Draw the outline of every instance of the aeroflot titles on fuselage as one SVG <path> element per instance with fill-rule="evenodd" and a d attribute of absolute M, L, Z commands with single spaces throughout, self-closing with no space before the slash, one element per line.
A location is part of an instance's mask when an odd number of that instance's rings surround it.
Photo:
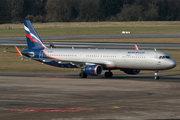
<path fill-rule="evenodd" d="M 126 53 L 133 54 L 145 54 L 145 52 L 137 52 L 139 51 L 135 52 L 133 51 L 129 51 Z"/>

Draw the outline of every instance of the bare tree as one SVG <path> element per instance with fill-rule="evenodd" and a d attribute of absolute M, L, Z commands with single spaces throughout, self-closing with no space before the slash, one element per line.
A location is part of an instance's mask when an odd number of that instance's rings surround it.
<path fill-rule="evenodd" d="M 150 21 L 154 21 L 158 20 L 159 16 L 158 11 L 158 7 L 154 4 L 150 4 L 148 5 L 148 9 L 149 10 L 145 11 L 144 15 L 145 13 L 144 17 L 145 15 L 145 20 Z"/>
<path fill-rule="evenodd" d="M 9 19 L 12 21 L 20 20 L 21 14 L 23 9 L 22 5 L 23 7 L 23 4 L 24 0 L 6 0 L 7 10 L 9 12 L 7 12 L 9 16 Z"/>
<path fill-rule="evenodd" d="M 143 8 L 144 7 L 137 5 L 130 5 L 126 4 L 128 5 L 124 5 L 122 10 L 123 11 L 118 14 L 117 15 L 119 21 L 139 21 L 143 20 L 143 10 L 142 12 Z"/>
<path fill-rule="evenodd" d="M 7 11 L 6 7 L 7 9 L 6 4 L 6 0 L 0 0 L 0 23 L 5 23 L 3 22 L 8 21 L 9 17 L 8 19 Z"/>
<path fill-rule="evenodd" d="M 47 14 L 47 18 L 51 21 L 62 21 L 66 22 L 71 20 L 72 12 L 72 8 L 74 7 L 72 7 L 74 4 L 73 5 L 74 1 L 75 0 L 48 0 L 46 6 Z"/>
<path fill-rule="evenodd" d="M 80 11 L 79 16 L 78 16 L 81 21 L 98 21 L 98 17 L 99 13 L 98 14 L 99 6 L 99 0 L 81 0 L 80 5 Z"/>

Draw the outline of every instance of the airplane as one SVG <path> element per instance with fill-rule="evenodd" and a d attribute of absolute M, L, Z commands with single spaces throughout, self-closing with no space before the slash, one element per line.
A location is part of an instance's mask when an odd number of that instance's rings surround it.
<path fill-rule="evenodd" d="M 79 73 L 79 77 L 82 78 L 87 78 L 88 75 L 95 76 L 101 75 L 101 74 L 104 70 L 108 71 L 103 75 L 107 78 L 109 78 L 113 77 L 113 73 L 110 71 L 117 69 L 121 70 L 128 74 L 135 75 L 139 74 L 141 70 L 151 70 L 155 72 L 155 76 L 154 77 L 156 80 L 159 79 L 158 72 L 160 70 L 165 70 L 174 68 L 176 65 L 176 63 L 170 55 L 164 52 L 155 50 L 139 50 L 136 44 L 135 45 L 135 50 L 109 49 L 84 49 L 64 48 L 57 48 L 52 45 L 51 44 L 52 48 L 47 48 L 43 43 L 34 28 L 29 20 L 24 20 L 24 26 L 27 43 L 28 48 L 27 50 L 23 50 L 20 52 L 18 48 L 15 46 L 17 52 L 19 56 L 24 57 L 44 63 L 50 65 L 58 67 L 67 68 L 80 68 L 81 72 Z"/>

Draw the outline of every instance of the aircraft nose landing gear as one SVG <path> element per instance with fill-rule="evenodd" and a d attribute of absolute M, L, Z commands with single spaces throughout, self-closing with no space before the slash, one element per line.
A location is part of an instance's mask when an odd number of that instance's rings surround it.
<path fill-rule="evenodd" d="M 155 75 L 155 80 L 158 80 L 159 78 L 158 74 L 158 70 L 156 70 L 154 71 Z"/>

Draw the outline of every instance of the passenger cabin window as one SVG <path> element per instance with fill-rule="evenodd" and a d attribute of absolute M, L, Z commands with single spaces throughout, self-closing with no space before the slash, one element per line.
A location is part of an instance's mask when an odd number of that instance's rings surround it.
<path fill-rule="evenodd" d="M 164 58 L 169 59 L 170 59 L 170 56 L 159 56 L 159 59 L 166 59 Z"/>

